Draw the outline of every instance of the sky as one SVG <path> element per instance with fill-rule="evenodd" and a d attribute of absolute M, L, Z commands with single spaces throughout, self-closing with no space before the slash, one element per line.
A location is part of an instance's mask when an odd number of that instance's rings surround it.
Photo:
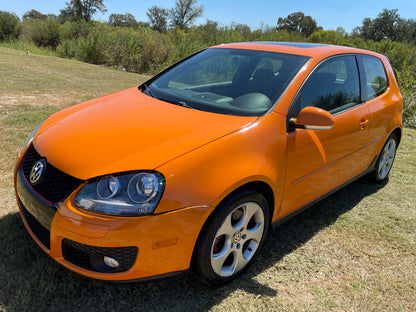
<path fill-rule="evenodd" d="M 203 5 L 205 9 L 203 17 L 197 20 L 197 24 L 203 23 L 208 19 L 218 22 L 220 26 L 228 26 L 233 23 L 247 24 L 252 30 L 259 29 L 262 25 L 275 26 L 279 17 L 285 17 L 294 12 L 302 12 L 306 15 L 309 15 L 317 21 L 318 26 L 322 26 L 326 30 L 335 30 L 339 27 L 343 27 L 347 32 L 351 32 L 356 26 L 361 26 L 364 18 L 368 17 L 374 19 L 384 8 L 391 9 L 397 9 L 402 18 L 411 19 L 416 19 L 416 0 L 323 0 L 319 1 L 303 0 L 290 1 L 284 0 L 199 0 L 199 4 Z M 136 20 L 148 22 L 146 11 L 153 5 L 168 9 L 174 6 L 175 0 L 103 0 L 108 12 L 104 14 L 96 14 L 93 19 L 105 22 L 112 13 L 124 14 L 129 13 L 135 16 Z M 35 9 L 45 14 L 49 13 L 58 14 L 60 10 L 66 7 L 67 0 L 0 0 L 0 10 L 15 13 L 21 17 L 27 11 Z"/>

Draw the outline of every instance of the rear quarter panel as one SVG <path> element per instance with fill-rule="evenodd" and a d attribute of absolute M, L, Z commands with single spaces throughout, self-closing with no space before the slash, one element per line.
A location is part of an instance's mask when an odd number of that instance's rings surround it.
<path fill-rule="evenodd" d="M 379 138 L 378 143 L 374 145 L 376 155 L 380 152 L 389 135 L 397 128 L 402 128 L 403 98 L 401 94 L 392 68 L 387 58 L 383 56 L 379 56 L 383 63 L 388 79 L 388 86 L 386 92 L 379 96 L 367 102 L 370 113 L 370 126 L 369 130 L 370 138 L 374 140 Z"/>

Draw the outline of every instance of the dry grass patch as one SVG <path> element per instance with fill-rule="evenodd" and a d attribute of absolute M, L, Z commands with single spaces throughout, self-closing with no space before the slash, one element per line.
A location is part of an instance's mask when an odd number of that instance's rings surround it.
<path fill-rule="evenodd" d="M 11 104 L 50 105 L 65 106 L 81 102 L 82 101 L 137 85 L 146 78 L 146 76 L 112 70 L 105 67 L 92 65 L 76 61 L 54 57 L 31 54 L 28 57 L 25 52 L 0 47 L 0 78 L 1 76 L 0 93 L 2 96 L 0 100 L 0 105 Z"/>

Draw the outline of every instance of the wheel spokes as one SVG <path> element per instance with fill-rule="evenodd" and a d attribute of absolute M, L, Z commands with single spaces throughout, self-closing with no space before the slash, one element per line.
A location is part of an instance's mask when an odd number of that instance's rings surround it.
<path fill-rule="evenodd" d="M 231 235 L 236 231 L 231 223 L 231 219 L 230 214 L 224 221 L 220 228 L 218 230 L 216 236 L 217 237 L 221 235 Z"/>
<path fill-rule="evenodd" d="M 237 207 L 227 215 L 217 232 L 211 250 L 211 265 L 214 272 L 220 276 L 224 277 L 233 275 L 243 269 L 253 257 L 258 247 L 264 233 L 264 214 L 262 208 L 256 202 L 248 202 Z"/>
<path fill-rule="evenodd" d="M 394 161 L 396 149 L 396 144 L 395 140 L 391 139 L 387 142 L 387 143 L 383 149 L 381 156 L 380 154 L 380 159 L 378 169 L 378 176 L 380 179 L 384 179 L 389 173 Z"/>
<path fill-rule="evenodd" d="M 231 247 L 230 249 L 228 245 L 219 253 L 211 256 L 211 266 L 215 273 L 221 276 L 227 276 L 232 274 L 234 270 L 232 268 L 234 263 L 229 264 L 225 262 L 230 256 L 232 252 Z"/>
<path fill-rule="evenodd" d="M 240 248 L 236 253 L 236 263 L 235 272 L 237 272 L 241 270 L 248 262 L 251 258 L 251 257 L 246 258 L 243 252 L 243 248 L 241 246 Z"/>
<path fill-rule="evenodd" d="M 260 241 L 263 235 L 264 229 L 264 223 L 260 224 L 254 229 L 256 230 L 249 231 L 247 234 L 247 240 L 253 240 L 257 242 L 261 242 Z"/>

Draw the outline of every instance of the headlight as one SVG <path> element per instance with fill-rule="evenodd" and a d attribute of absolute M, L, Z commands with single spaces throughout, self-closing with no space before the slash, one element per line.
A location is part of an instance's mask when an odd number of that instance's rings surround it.
<path fill-rule="evenodd" d="M 165 179 L 160 173 L 154 172 L 141 172 L 129 174 L 113 175 L 106 176 L 90 182 L 83 187 L 76 196 L 75 201 L 76 205 L 84 209 L 91 211 L 110 215 L 133 216 L 147 215 L 152 214 L 160 200 L 164 190 L 165 184 Z"/>
<path fill-rule="evenodd" d="M 26 150 L 27 147 L 31 144 L 36 133 L 42 125 L 44 123 L 42 122 L 39 126 L 34 129 L 28 138 L 22 150 Z"/>

